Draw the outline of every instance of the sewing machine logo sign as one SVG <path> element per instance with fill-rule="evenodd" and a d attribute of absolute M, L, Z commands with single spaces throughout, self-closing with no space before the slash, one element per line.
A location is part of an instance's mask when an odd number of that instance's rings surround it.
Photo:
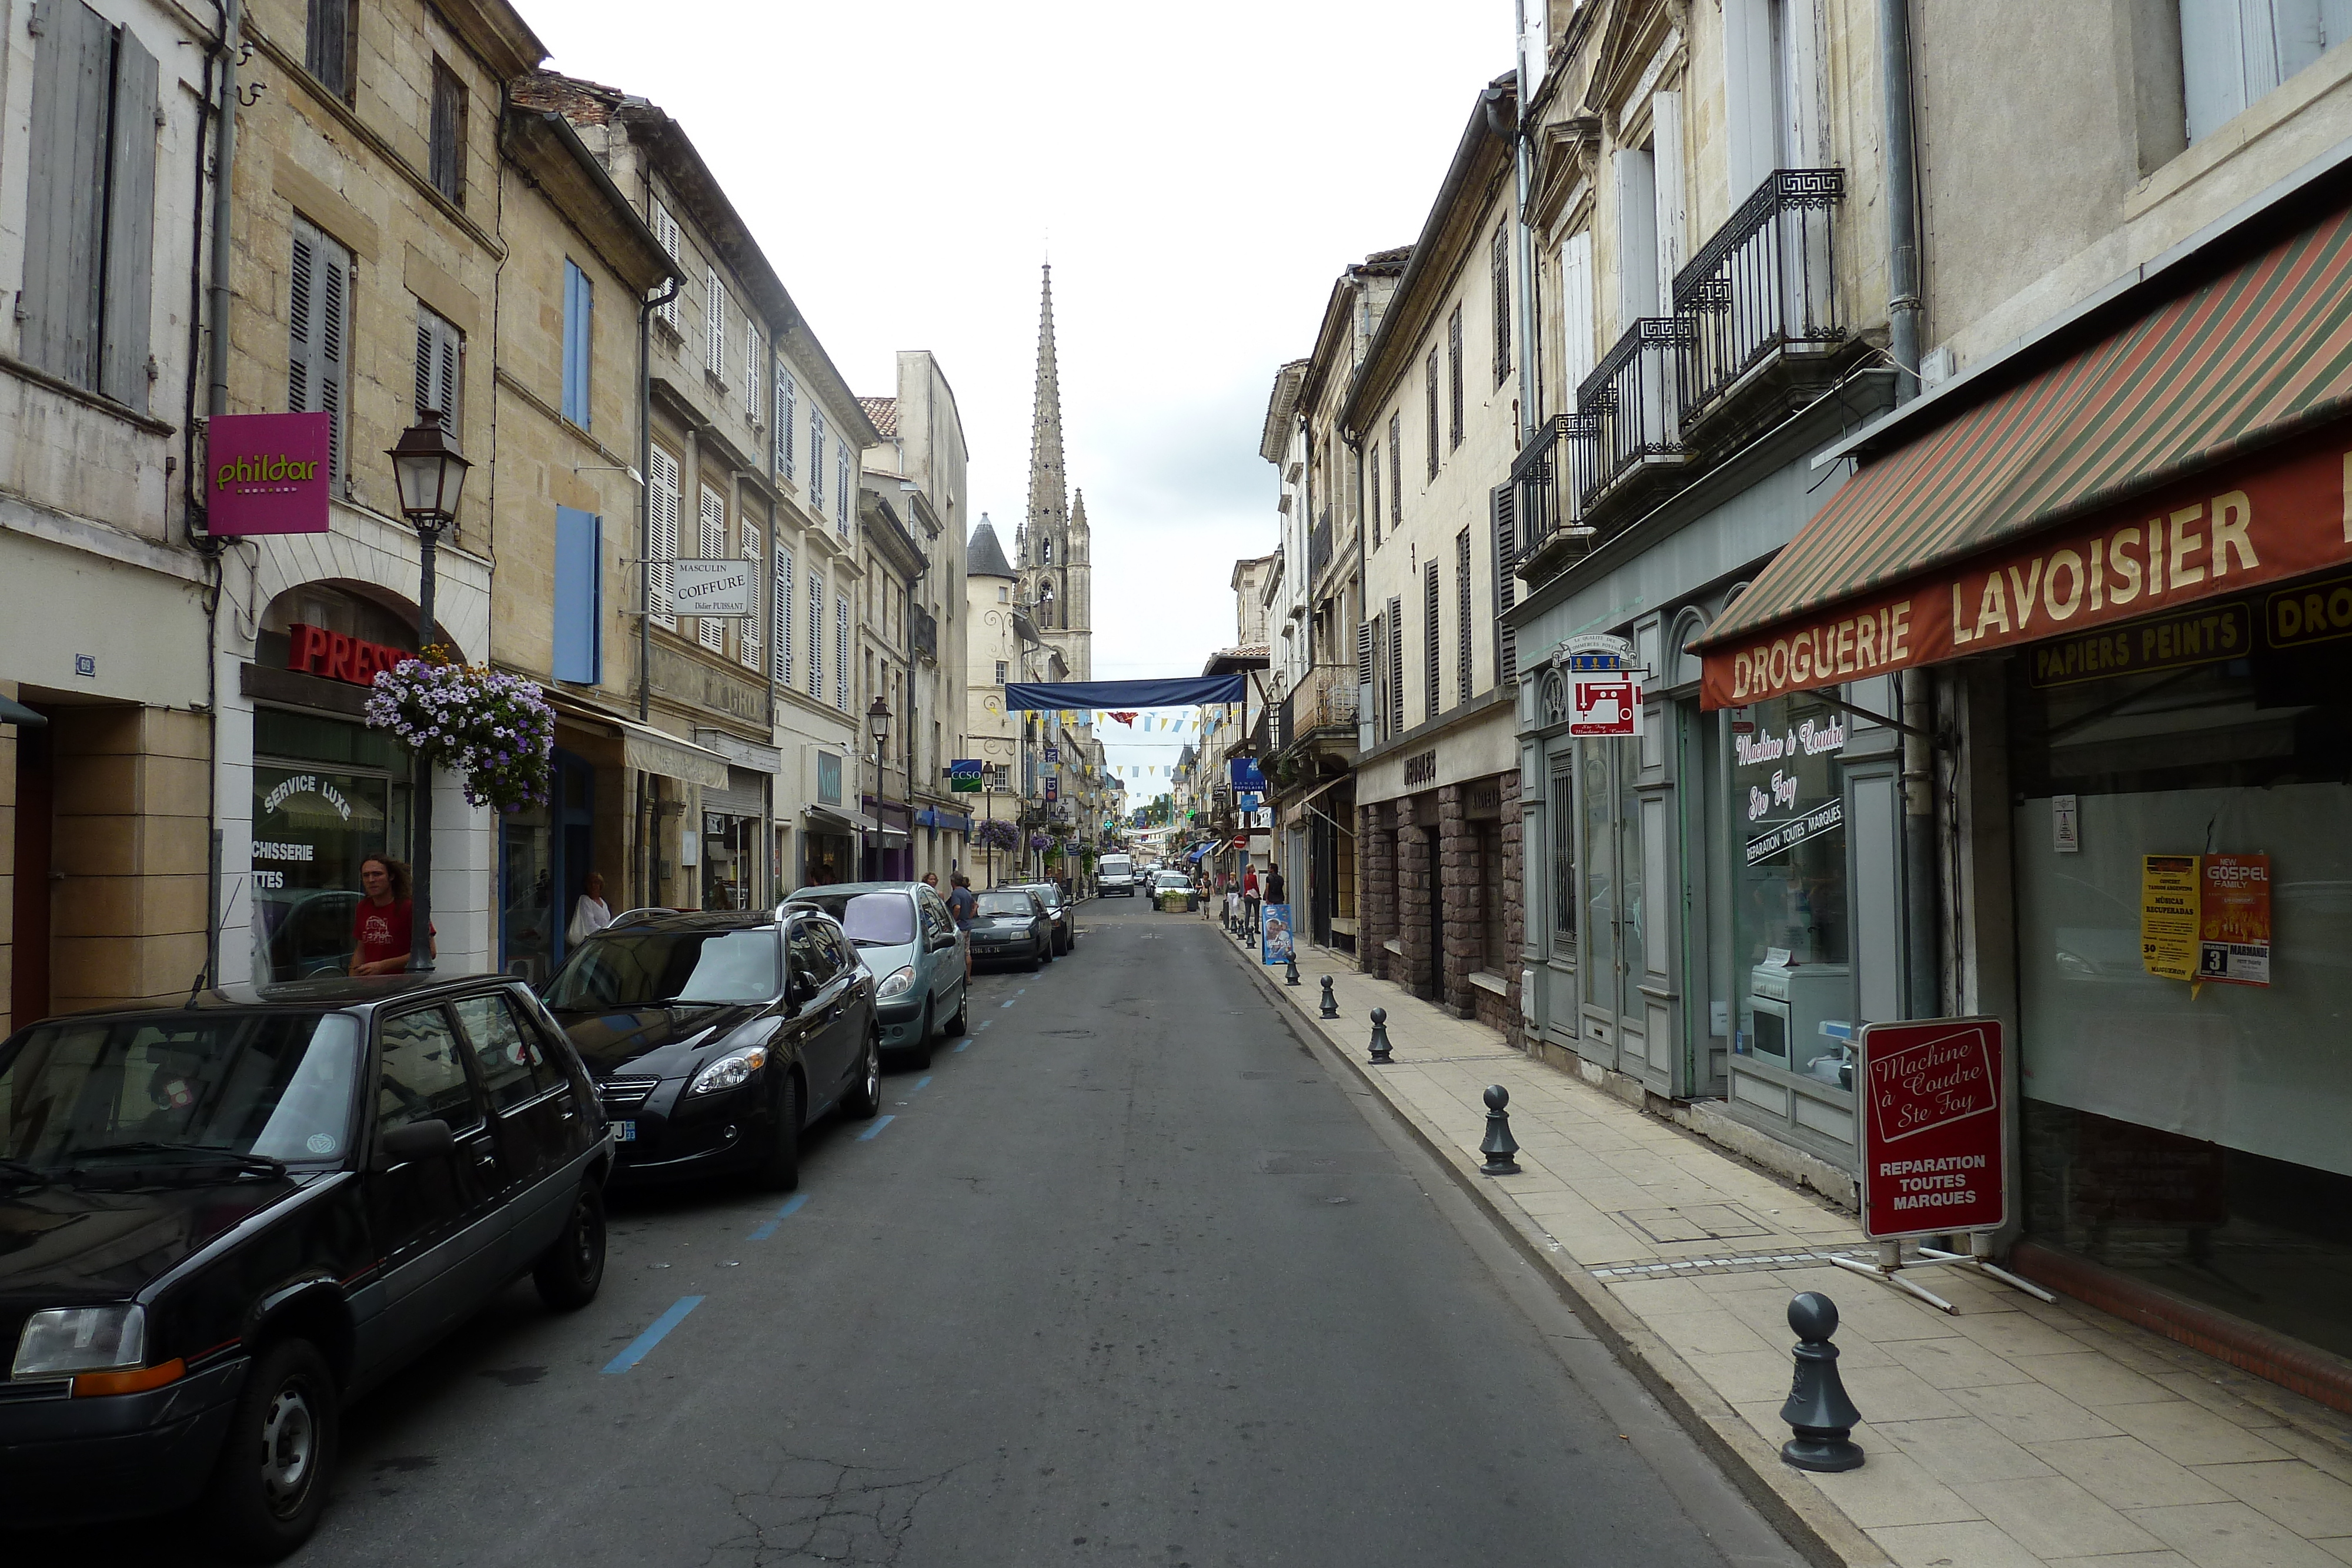
<path fill-rule="evenodd" d="M 1646 672 L 1633 668 L 1632 646 L 1622 639 L 1602 636 L 1571 638 L 1559 651 L 1559 663 L 1568 678 L 1570 699 L 1570 736 L 1589 738 L 1641 736 L 1643 698 L 1641 678 Z"/>

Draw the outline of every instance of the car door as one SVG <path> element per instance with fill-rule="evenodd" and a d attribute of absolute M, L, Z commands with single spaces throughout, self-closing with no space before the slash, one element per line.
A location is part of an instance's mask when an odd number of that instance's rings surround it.
<path fill-rule="evenodd" d="M 478 1304 L 495 1284 L 484 1279 L 483 1253 L 498 1240 L 498 1197 L 507 1180 L 478 1083 L 469 1069 L 467 1051 L 446 1009 L 436 1003 L 381 1015 L 372 1163 L 367 1173 L 368 1205 L 383 1291 L 373 1350 L 387 1360 L 405 1354 Z M 381 1150 L 383 1134 L 429 1119 L 444 1122 L 454 1136 L 450 1150 L 435 1155 L 389 1156 Z"/>
<path fill-rule="evenodd" d="M 961 983 L 963 972 L 954 922 L 942 899 L 927 890 L 919 898 L 924 951 L 924 970 L 928 979 L 934 1019 L 944 1020 L 955 1012 L 956 992 Z"/>
<path fill-rule="evenodd" d="M 818 936 L 831 955 L 835 969 L 829 1004 L 824 1012 L 824 1026 L 831 1039 L 831 1049 L 840 1063 L 840 1082 L 845 1085 L 862 1071 L 864 1047 L 874 1022 L 872 1010 L 873 981 L 857 960 L 854 946 L 841 928 L 829 921 L 817 922 Z"/>
<path fill-rule="evenodd" d="M 833 1103 L 847 1068 L 836 1023 L 844 981 L 834 952 L 824 937 L 827 922 L 817 916 L 803 916 L 792 923 L 787 935 L 787 968 L 794 1010 L 789 1024 L 806 1077 L 810 1114 Z"/>
<path fill-rule="evenodd" d="M 572 1185 L 564 1179 L 577 1139 L 580 1109 L 575 1086 L 562 1067 L 548 1057 L 543 1041 L 519 1012 L 516 998 L 501 991 L 455 999 L 450 1006 L 464 1034 L 489 1103 L 492 1126 L 507 1180 L 499 1200 L 512 1207 L 505 1245 L 509 1272 L 523 1267 L 551 1243 L 569 1210 Z"/>

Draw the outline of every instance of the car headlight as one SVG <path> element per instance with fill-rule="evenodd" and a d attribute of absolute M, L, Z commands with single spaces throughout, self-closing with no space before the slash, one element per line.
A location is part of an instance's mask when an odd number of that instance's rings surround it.
<path fill-rule="evenodd" d="M 877 997 L 886 999 L 904 994 L 912 988 L 916 977 L 916 972 L 912 966 L 900 967 L 881 981 Z"/>
<path fill-rule="evenodd" d="M 740 1087 L 765 1064 L 766 1053 L 765 1047 L 755 1047 L 724 1056 L 708 1065 L 696 1076 L 689 1089 L 690 1094 L 702 1094 Z"/>
<path fill-rule="evenodd" d="M 140 1366 L 144 1361 L 144 1308 L 136 1303 L 101 1307 L 51 1309 L 35 1312 L 24 1325 L 12 1367 L 11 1377 L 22 1378 Z"/>

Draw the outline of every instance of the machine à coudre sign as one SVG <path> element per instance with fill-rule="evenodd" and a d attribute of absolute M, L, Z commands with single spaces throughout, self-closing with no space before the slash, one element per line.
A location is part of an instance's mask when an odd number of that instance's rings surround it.
<path fill-rule="evenodd" d="M 2002 1076 L 2003 1033 L 1998 1019 L 1962 1018 L 1868 1024 L 1860 1031 L 1858 1086 L 1862 1091 L 1860 1146 L 1865 1235 L 1874 1240 L 1999 1229 L 2008 1219 Z"/>

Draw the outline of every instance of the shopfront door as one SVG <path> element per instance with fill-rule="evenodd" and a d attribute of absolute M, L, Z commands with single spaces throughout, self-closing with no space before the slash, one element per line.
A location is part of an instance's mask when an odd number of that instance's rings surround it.
<path fill-rule="evenodd" d="M 1685 916 L 1675 781 L 1689 705 L 1662 702 L 1650 704 L 1642 737 L 1578 742 L 1577 798 L 1583 875 L 1580 983 L 1581 1053 L 1639 1079 L 1654 1093 L 1687 1093 L 1686 1074 L 1675 1071 L 1682 1056 L 1680 962 Z"/>

